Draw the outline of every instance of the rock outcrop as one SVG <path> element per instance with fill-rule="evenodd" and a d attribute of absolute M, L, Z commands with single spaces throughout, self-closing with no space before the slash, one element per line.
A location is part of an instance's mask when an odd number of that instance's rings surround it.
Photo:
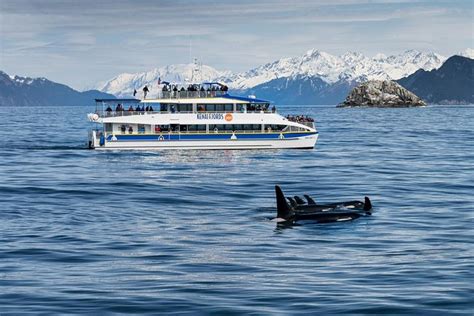
<path fill-rule="evenodd" d="M 354 107 L 358 106 L 379 107 L 402 107 L 425 106 L 426 104 L 420 98 L 397 83 L 393 81 L 372 80 L 363 83 L 354 88 L 347 97 L 344 102 L 340 103 L 337 107 Z"/>

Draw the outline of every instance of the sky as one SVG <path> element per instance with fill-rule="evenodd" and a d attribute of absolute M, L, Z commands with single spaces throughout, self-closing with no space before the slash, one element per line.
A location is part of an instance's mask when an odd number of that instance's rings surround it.
<path fill-rule="evenodd" d="M 0 0 L 0 69 L 11 75 L 45 77 L 81 90 L 125 72 L 136 73 L 171 64 L 188 63 L 195 57 L 203 63 L 220 70 L 243 71 L 280 58 L 298 56 L 311 49 L 317 49 L 336 55 L 355 50 L 371 57 L 379 52 L 388 55 L 400 53 L 409 49 L 434 52 L 449 56 L 474 46 L 474 0 L 431 1 L 417 0 L 249 0 L 237 1 L 215 0 L 184 1 L 136 0 Z"/>

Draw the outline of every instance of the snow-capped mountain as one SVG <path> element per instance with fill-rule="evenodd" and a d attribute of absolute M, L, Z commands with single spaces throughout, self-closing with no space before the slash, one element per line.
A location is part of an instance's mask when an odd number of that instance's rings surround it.
<path fill-rule="evenodd" d="M 146 84 L 150 89 L 150 95 L 152 96 L 157 93 L 158 89 L 154 89 L 158 84 L 158 80 L 172 82 L 184 83 L 187 82 L 198 82 L 214 80 L 219 77 L 224 77 L 230 75 L 230 72 L 226 71 L 219 71 L 210 66 L 204 65 L 197 65 L 192 63 L 190 64 L 182 64 L 170 65 L 163 67 L 154 69 L 150 71 L 132 74 L 124 73 L 117 76 L 108 81 L 100 83 L 96 86 L 96 89 L 105 92 L 113 94 L 120 97 L 132 95 L 135 88 L 139 92 Z"/>
<path fill-rule="evenodd" d="M 80 92 L 73 89 L 63 84 L 57 83 L 44 78 L 35 78 L 16 76 L 11 76 L 0 70 L 0 106 L 16 107 L 17 106 L 59 106 L 90 105 L 94 104 L 94 98 L 112 98 L 115 96 L 95 90 Z"/>
<path fill-rule="evenodd" d="M 196 82 L 203 81 L 219 81 L 227 84 L 231 90 L 243 92 L 268 84 L 277 79 L 296 80 L 303 78 L 318 78 L 329 85 L 349 86 L 356 82 L 360 82 L 368 80 L 397 80 L 413 73 L 420 69 L 429 71 L 440 67 L 447 58 L 434 52 L 422 52 L 414 50 L 408 50 L 400 54 L 388 56 L 379 53 L 371 58 L 356 52 L 348 52 L 338 56 L 312 49 L 301 56 L 284 58 L 257 67 L 241 73 L 232 73 L 228 71 L 221 71 L 206 65 L 184 64 L 172 65 L 145 72 L 133 74 L 122 74 L 106 82 L 99 84 L 96 88 L 101 91 L 114 94 L 119 97 L 130 96 L 134 89 L 141 90 L 146 84 L 150 89 L 151 96 L 158 91 L 157 84 L 159 78 L 164 81 L 183 83 L 192 81 Z M 472 58 L 474 57 L 474 49 L 466 49 L 461 55 Z"/>
<path fill-rule="evenodd" d="M 434 53 L 426 53 L 410 50 L 398 55 L 386 56 L 379 54 L 371 58 L 355 52 L 349 52 L 339 56 L 335 56 L 318 50 L 311 50 L 299 57 L 285 58 L 263 65 L 242 73 L 233 74 L 227 71 L 219 71 L 210 66 L 205 65 L 199 66 L 200 78 L 194 78 L 195 81 L 208 80 L 217 80 L 227 83 L 231 89 L 240 90 L 245 90 L 275 79 L 300 76 L 317 77 L 328 83 L 332 83 L 342 80 L 356 80 L 360 81 L 370 79 L 398 79 L 408 75 L 421 68 L 427 70 L 438 68 L 446 58 Z M 158 79 L 174 82 L 185 82 L 192 79 L 196 64 L 178 64 L 155 69 L 147 72 L 132 74 L 125 73 L 97 86 L 99 90 L 120 96 L 129 95 L 136 89 L 141 89 L 145 84 L 152 87 L 157 84 Z"/>
<path fill-rule="evenodd" d="M 466 49 L 458 54 L 458 55 L 472 59 L 474 59 L 474 49 L 470 48 L 468 48 Z"/>
<path fill-rule="evenodd" d="M 431 70 L 440 67 L 446 59 L 444 56 L 431 52 L 427 53 L 410 50 L 398 55 L 394 55 L 386 57 L 382 54 L 378 54 L 372 58 L 367 57 L 357 52 L 348 52 L 340 56 L 336 56 L 317 50 L 311 50 L 299 57 L 289 58 L 284 58 L 253 69 L 246 72 L 233 75 L 227 78 L 218 78 L 228 83 L 231 88 L 239 90 L 245 90 L 275 79 L 300 76 L 317 77 L 328 83 L 334 83 L 340 80 L 353 81 L 362 81 L 374 79 L 382 80 L 391 79 L 399 79 L 413 73 L 418 69 Z"/>

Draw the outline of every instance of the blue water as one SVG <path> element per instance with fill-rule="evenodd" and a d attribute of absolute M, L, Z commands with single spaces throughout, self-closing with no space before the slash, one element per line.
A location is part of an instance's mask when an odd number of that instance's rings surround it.
<path fill-rule="evenodd" d="M 16 313 L 53 314 L 169 313 L 210 314 L 268 314 L 349 313 L 472 314 L 474 303 L 474 107 L 437 107 L 398 109 L 338 109 L 331 107 L 280 108 L 281 112 L 310 114 L 316 118 L 320 136 L 316 150 L 232 151 L 143 151 L 105 152 L 84 150 L 88 124 L 85 115 L 92 107 L 0 108 L 0 287 L 0 314 Z M 274 184 L 280 184 L 287 194 L 310 193 L 319 202 L 370 197 L 375 207 L 373 215 L 350 222 L 326 224 L 305 223 L 289 228 L 279 228 L 268 219 L 275 215 Z"/>

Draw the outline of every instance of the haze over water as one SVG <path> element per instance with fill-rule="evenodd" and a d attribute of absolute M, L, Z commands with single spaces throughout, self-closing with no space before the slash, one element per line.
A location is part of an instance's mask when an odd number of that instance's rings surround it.
<path fill-rule="evenodd" d="M 474 221 L 474 107 L 439 106 L 435 107 L 400 109 L 337 109 L 333 107 L 279 107 L 279 112 L 311 114 L 316 120 L 320 135 L 316 150 L 231 151 L 92 151 L 84 149 L 89 124 L 85 117 L 94 107 L 0 108 L 0 123 L 3 127 L 0 145 L 0 313 L 124 313 L 154 314 L 166 312 L 292 314 L 348 312 L 353 313 L 472 314 L 474 269 L 473 227 Z M 268 219 L 275 215 L 274 184 L 280 184 L 287 195 L 309 193 L 319 202 L 370 197 L 374 205 L 374 215 L 350 222 L 327 224 L 304 223 L 290 228 L 279 228 Z"/>

